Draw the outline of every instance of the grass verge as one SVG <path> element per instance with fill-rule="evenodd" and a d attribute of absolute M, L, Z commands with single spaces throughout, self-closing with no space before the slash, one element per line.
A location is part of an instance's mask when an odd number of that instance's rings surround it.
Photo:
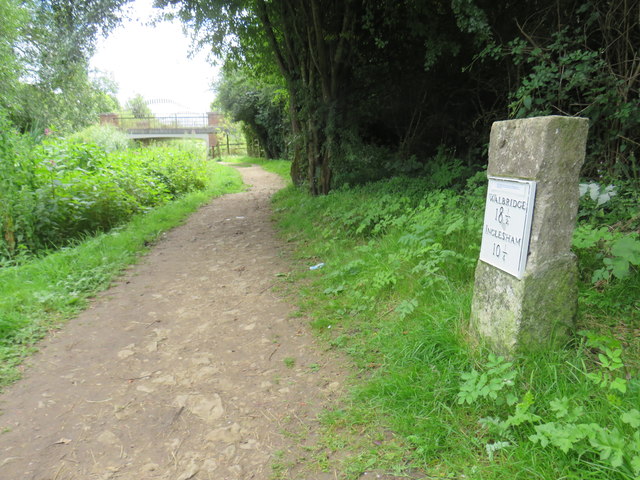
<path fill-rule="evenodd" d="M 142 215 L 137 216 L 130 222 L 109 232 L 90 237 L 74 246 L 69 247 L 19 266 L 0 269 L 0 370 L 0 387 L 19 379 L 21 362 L 36 349 L 36 343 L 50 331 L 86 307 L 89 298 L 97 292 L 106 289 L 115 277 L 127 266 L 135 262 L 162 233 L 180 224 L 199 207 L 214 197 L 242 190 L 242 182 L 237 171 L 211 162 L 210 182 L 205 190 L 191 193 Z"/>
<path fill-rule="evenodd" d="M 356 479 L 366 472 L 409 478 L 538 479 L 640 479 L 640 379 L 637 368 L 638 337 L 628 333 L 640 331 L 639 301 L 640 277 L 636 269 L 625 280 L 613 280 L 607 286 L 582 282 L 577 331 L 587 330 L 558 351 L 520 354 L 509 360 L 493 356 L 483 348 L 471 349 L 467 331 L 475 265 L 477 261 L 485 190 L 476 176 L 462 192 L 436 188 L 426 179 L 393 179 L 312 198 L 292 186 L 278 193 L 273 202 L 284 239 L 295 244 L 302 267 L 297 277 L 301 310 L 328 346 L 349 354 L 357 371 L 355 388 L 343 406 L 323 413 L 324 432 L 315 452 L 310 452 L 310 470 L 341 472 L 341 478 Z M 618 292 L 627 291 L 626 301 L 621 303 Z M 600 305 L 598 312 L 589 306 Z"/>
<path fill-rule="evenodd" d="M 278 174 L 289 184 L 291 184 L 290 170 L 291 166 L 291 162 L 287 160 L 275 159 L 268 159 L 243 156 L 229 156 L 223 157 L 223 161 L 238 167 L 257 165 L 269 172 Z"/>

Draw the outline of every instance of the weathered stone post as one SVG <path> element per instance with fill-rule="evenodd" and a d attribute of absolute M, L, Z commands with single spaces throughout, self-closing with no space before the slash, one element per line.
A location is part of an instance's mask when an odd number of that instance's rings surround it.
<path fill-rule="evenodd" d="M 554 116 L 495 122 L 491 129 L 488 170 L 489 182 L 480 258 L 476 270 L 471 319 L 472 330 L 499 352 L 507 353 L 515 350 L 544 347 L 563 341 L 572 328 L 577 308 L 577 266 L 575 257 L 570 250 L 579 199 L 578 185 L 580 169 L 584 160 L 588 119 Z"/>

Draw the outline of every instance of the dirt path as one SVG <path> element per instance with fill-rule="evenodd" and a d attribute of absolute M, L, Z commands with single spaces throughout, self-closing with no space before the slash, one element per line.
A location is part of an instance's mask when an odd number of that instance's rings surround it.
<path fill-rule="evenodd" d="M 301 320 L 288 318 L 293 308 L 272 292 L 278 274 L 290 268 L 282 258 L 269 219 L 269 196 L 281 186 L 279 178 L 256 167 L 239 169 L 251 190 L 217 199 L 193 215 L 186 224 L 169 232 L 137 266 L 132 267 L 117 285 L 100 295 L 90 308 L 42 345 L 41 353 L 34 357 L 23 379 L 0 396 L 0 430 L 0 480 L 165 479 L 169 480 L 224 479 L 270 479 L 275 455 L 295 449 L 300 440 L 287 435 L 284 430 L 314 431 L 316 414 L 340 390 L 341 374 L 334 362 L 317 349 Z M 307 478 L 334 478 L 334 475 L 314 474 Z"/>

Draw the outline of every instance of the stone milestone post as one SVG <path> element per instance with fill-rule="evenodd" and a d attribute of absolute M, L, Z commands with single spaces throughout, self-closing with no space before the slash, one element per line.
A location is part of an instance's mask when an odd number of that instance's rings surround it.
<path fill-rule="evenodd" d="M 579 199 L 579 174 L 584 158 L 588 126 L 588 119 L 554 116 L 494 122 L 490 138 L 488 172 L 489 182 L 482 236 L 480 259 L 477 266 L 471 317 L 472 329 L 498 352 L 508 353 L 515 350 L 544 347 L 562 341 L 572 329 L 577 307 L 577 266 L 575 257 L 570 250 Z"/>

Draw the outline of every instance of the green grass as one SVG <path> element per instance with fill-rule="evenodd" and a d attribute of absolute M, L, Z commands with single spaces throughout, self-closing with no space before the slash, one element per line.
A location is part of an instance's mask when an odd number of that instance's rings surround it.
<path fill-rule="evenodd" d="M 589 283 L 582 283 L 581 303 L 600 304 L 600 311 L 581 312 L 577 329 L 592 328 L 623 347 L 624 367 L 603 372 L 611 378 L 626 379 L 626 392 L 596 386 L 586 374 L 601 371 L 605 344 L 589 344 L 581 335 L 560 351 L 516 355 L 506 372 L 516 372 L 512 382 L 502 382 L 495 399 L 481 396 L 472 403 L 461 403 L 459 394 L 465 382 L 461 373 L 491 374 L 487 350 L 469 348 L 475 341 L 467 336 L 475 266 L 478 256 L 484 192 L 472 182 L 462 195 L 452 191 L 434 189 L 428 180 L 394 179 L 312 198 L 292 186 L 278 193 L 273 202 L 284 240 L 294 243 L 301 268 L 296 277 L 300 308 L 329 347 L 348 353 L 352 360 L 357 378 L 351 394 L 342 405 L 323 414 L 324 432 L 316 451 L 325 458 L 315 466 L 319 469 L 338 468 L 344 478 L 359 478 L 365 470 L 410 475 L 416 472 L 439 478 L 508 479 L 633 479 L 634 454 L 640 455 L 640 433 L 634 424 L 640 399 L 640 380 L 637 369 L 638 339 L 626 335 L 640 327 L 640 317 L 632 297 L 624 305 L 617 296 L 621 290 L 638 294 L 638 271 L 623 282 L 614 281 L 596 289 Z M 561 437 L 581 423 L 601 426 L 611 447 L 590 439 L 576 440 L 567 451 L 531 441 L 537 426 L 555 422 Z M 481 420 L 490 416 L 503 421 L 519 412 L 538 414 L 540 420 L 527 420 L 502 432 Z M 577 420 L 557 416 L 555 404 L 565 397 L 584 410 Z M 612 457 L 616 451 L 623 458 L 621 466 Z M 524 407 L 531 391 L 533 406 Z M 322 269 L 308 270 L 320 262 L 325 264 Z"/>
<path fill-rule="evenodd" d="M 239 167 L 257 165 L 270 172 L 278 174 L 290 184 L 291 180 L 290 174 L 291 162 L 287 160 L 273 159 L 267 159 L 243 156 L 229 156 L 223 157 L 223 161 L 234 164 Z"/>
<path fill-rule="evenodd" d="M 211 181 L 205 190 L 191 193 L 142 215 L 137 216 L 129 223 L 108 233 L 88 238 L 72 247 L 65 248 L 42 258 L 35 259 L 23 265 L 0 269 L 0 382 L 0 386 L 10 383 L 19 377 L 19 366 L 23 359 L 35 350 L 37 341 L 46 335 L 49 330 L 57 328 L 61 323 L 86 307 L 88 299 L 97 292 L 108 287 L 113 279 L 128 265 L 136 262 L 139 256 L 164 232 L 181 223 L 200 206 L 216 196 L 242 190 L 242 184 L 239 174 L 233 169 L 210 162 L 209 167 Z"/>

